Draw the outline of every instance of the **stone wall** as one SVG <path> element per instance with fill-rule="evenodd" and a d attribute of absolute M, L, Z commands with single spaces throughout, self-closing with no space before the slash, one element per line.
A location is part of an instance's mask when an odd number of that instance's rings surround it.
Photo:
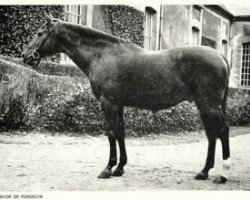
<path fill-rule="evenodd" d="M 231 26 L 231 47 L 232 51 L 231 52 L 231 70 L 230 83 L 230 87 L 237 88 L 241 87 L 241 85 L 240 81 L 241 77 L 242 57 L 242 44 L 248 42 L 250 42 L 250 32 L 249 32 L 247 27 L 250 27 L 250 22 L 234 22 Z"/>
<path fill-rule="evenodd" d="M 190 8 L 189 10 L 190 6 L 188 5 L 164 5 L 163 8 L 162 30 L 162 36 L 161 47 L 162 49 L 166 49 L 181 46 L 190 44 L 189 43 L 189 31 L 190 27 L 189 18 L 190 12 L 189 14 Z"/>

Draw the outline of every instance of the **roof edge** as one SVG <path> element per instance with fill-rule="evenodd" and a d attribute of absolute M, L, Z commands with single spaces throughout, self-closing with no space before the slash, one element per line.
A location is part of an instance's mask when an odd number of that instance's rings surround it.
<path fill-rule="evenodd" d="M 227 18 L 231 21 L 234 21 L 235 16 L 231 13 L 228 9 L 221 5 L 211 5 L 207 4 L 209 5 L 203 5 L 206 7 L 219 14 Z"/>
<path fill-rule="evenodd" d="M 250 15 L 239 15 L 241 16 L 236 16 L 234 17 L 234 21 L 249 21 L 250 23 Z"/>

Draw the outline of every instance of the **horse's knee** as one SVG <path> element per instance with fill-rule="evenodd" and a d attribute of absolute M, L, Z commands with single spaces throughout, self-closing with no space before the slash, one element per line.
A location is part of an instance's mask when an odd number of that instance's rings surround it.
<path fill-rule="evenodd" d="M 110 130 L 105 130 L 104 133 L 104 135 L 108 136 L 106 137 L 116 138 L 116 135 L 114 131 Z"/>
<path fill-rule="evenodd" d="M 116 135 L 116 130 L 115 123 L 112 123 L 111 119 L 110 121 L 106 121 L 104 124 L 104 134 L 109 137 L 114 137 L 115 139 Z"/>
<path fill-rule="evenodd" d="M 207 138 L 209 142 L 211 141 L 215 141 L 218 137 L 218 133 L 219 129 L 212 127 L 208 126 L 210 127 L 205 127 L 205 131 Z"/>
<path fill-rule="evenodd" d="M 208 138 L 209 140 L 209 138 L 213 139 L 215 136 L 215 139 L 218 138 L 222 140 L 222 139 L 230 137 L 229 136 L 229 127 L 227 126 L 223 123 L 219 124 L 215 124 L 208 126 L 205 127 L 205 131 Z"/>
<path fill-rule="evenodd" d="M 218 138 L 222 140 L 230 138 L 229 137 L 229 127 L 227 126 L 224 127 L 219 129 L 221 130 L 218 131 Z"/>

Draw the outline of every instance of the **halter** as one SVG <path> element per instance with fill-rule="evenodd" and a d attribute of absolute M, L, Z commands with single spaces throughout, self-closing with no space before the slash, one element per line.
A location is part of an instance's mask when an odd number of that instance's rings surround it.
<path fill-rule="evenodd" d="M 31 57 L 35 59 L 39 59 L 41 57 L 39 53 L 35 50 L 31 52 L 30 57 Z"/>

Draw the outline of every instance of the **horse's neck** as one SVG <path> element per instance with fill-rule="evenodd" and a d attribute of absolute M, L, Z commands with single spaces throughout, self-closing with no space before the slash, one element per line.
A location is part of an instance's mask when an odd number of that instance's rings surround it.
<path fill-rule="evenodd" d="M 87 45 L 81 44 L 82 45 L 77 45 L 68 41 L 67 44 L 69 45 L 63 45 L 62 52 L 66 54 L 88 77 L 90 70 L 90 69 L 93 65 L 91 64 L 97 60 L 95 59 L 100 59 L 105 52 L 106 56 L 109 52 L 115 52 L 115 47 L 114 47 L 111 45 L 105 47 L 99 48 L 101 47 L 92 47 Z"/>
<path fill-rule="evenodd" d="M 143 49 L 139 47 L 130 43 L 116 41 L 118 42 L 113 42 L 103 40 L 97 41 L 96 40 L 94 44 L 82 44 L 81 42 L 81 38 L 75 39 L 74 37 L 73 39 L 65 34 L 61 33 L 60 36 L 59 40 L 61 44 L 61 48 L 62 52 L 68 55 L 82 71 L 84 71 L 87 76 L 88 76 L 90 69 L 93 65 L 90 64 L 100 58 L 104 53 L 106 57 L 109 54 L 116 54 L 130 52 L 142 50 Z"/>

